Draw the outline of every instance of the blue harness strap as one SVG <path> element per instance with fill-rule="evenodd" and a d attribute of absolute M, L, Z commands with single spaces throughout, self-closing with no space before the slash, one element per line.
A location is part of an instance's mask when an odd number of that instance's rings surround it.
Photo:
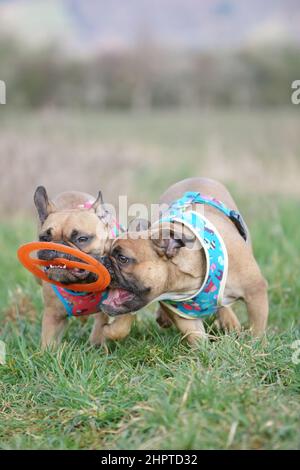
<path fill-rule="evenodd" d="M 222 202 L 212 197 L 203 195 L 198 192 L 186 192 L 183 197 L 171 204 L 170 209 L 173 210 L 183 209 L 195 203 L 208 205 L 217 209 L 224 213 L 234 224 L 245 241 L 247 240 L 248 236 L 248 232 L 247 227 L 240 213 L 234 210 L 230 209 Z"/>
<path fill-rule="evenodd" d="M 72 316 L 72 306 L 66 299 L 62 294 L 60 290 L 55 285 L 51 285 L 52 288 L 56 295 L 62 303 L 64 306 L 67 313 L 67 316 L 70 317 Z"/>

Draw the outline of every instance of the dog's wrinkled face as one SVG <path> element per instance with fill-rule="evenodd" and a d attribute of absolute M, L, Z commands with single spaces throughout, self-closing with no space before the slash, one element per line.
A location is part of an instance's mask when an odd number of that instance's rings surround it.
<path fill-rule="evenodd" d="M 178 239 L 174 233 L 167 239 L 153 237 L 153 231 L 138 233 L 128 233 L 126 239 L 120 238 L 113 242 L 110 256 L 104 256 L 104 264 L 109 271 L 112 279 L 107 299 L 103 301 L 102 308 L 108 314 L 114 316 L 139 310 L 165 292 L 180 292 L 188 286 L 187 280 L 191 283 L 191 276 L 195 285 L 196 274 L 190 274 L 188 270 L 195 271 L 194 261 L 186 263 L 180 253 L 181 249 L 187 250 L 185 238 Z M 199 252 L 192 257 L 200 264 Z"/>
<path fill-rule="evenodd" d="M 44 188 L 39 187 L 36 192 L 34 198 L 40 219 L 41 225 L 39 233 L 39 240 L 43 242 L 53 242 L 69 246 L 75 248 L 88 254 L 100 261 L 108 241 L 108 229 L 106 224 L 97 216 L 98 199 L 90 209 L 77 209 L 57 211 L 53 203 L 48 200 L 47 194 Z M 49 279 L 65 284 L 78 283 L 82 282 L 86 283 L 96 281 L 96 274 L 78 268 L 68 269 L 63 263 L 58 266 L 51 266 L 46 268 Z M 48 260 L 63 258 L 75 261 L 81 260 L 71 255 L 63 254 L 58 251 L 40 250 L 37 254 L 38 258 Z"/>
<path fill-rule="evenodd" d="M 118 240 L 112 245 L 111 256 L 104 258 L 104 264 L 111 274 L 111 282 L 108 297 L 103 303 L 103 310 L 110 315 L 118 315 L 138 310 L 150 302 L 153 296 L 152 287 L 153 281 L 158 275 L 163 276 L 158 271 L 164 267 L 152 260 L 153 256 L 151 241 L 138 239 L 130 239 L 130 233 L 127 240 Z"/>

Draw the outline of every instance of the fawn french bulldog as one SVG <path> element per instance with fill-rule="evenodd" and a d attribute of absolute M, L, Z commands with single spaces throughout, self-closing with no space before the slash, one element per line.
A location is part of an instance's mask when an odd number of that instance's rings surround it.
<path fill-rule="evenodd" d="M 91 255 L 100 262 L 104 253 L 109 251 L 112 238 L 118 231 L 118 226 L 112 215 L 104 207 L 101 191 L 96 199 L 87 193 L 72 191 L 62 193 L 50 202 L 45 188 L 40 186 L 35 190 L 34 201 L 39 217 L 39 241 L 54 242 L 75 248 Z M 74 283 L 87 283 L 95 281 L 95 274 L 77 268 L 68 270 L 64 264 L 60 266 L 54 265 L 46 269 L 48 277 L 65 285 L 65 289 L 56 287 L 49 283 L 43 281 L 44 312 L 42 324 L 42 348 L 57 345 L 62 337 L 67 321 L 68 316 L 78 316 L 95 313 L 95 321 L 90 340 L 93 345 L 103 344 L 104 339 L 102 333 L 102 328 L 108 321 L 107 315 L 101 312 L 102 293 L 92 294 L 84 293 L 80 295 L 68 291 L 68 285 Z M 57 251 L 40 250 L 36 255 L 41 259 L 51 260 L 62 257 L 77 261 L 72 255 L 63 254 Z"/>
<path fill-rule="evenodd" d="M 158 321 L 161 326 L 169 326 L 174 323 L 192 345 L 202 338 L 206 338 L 206 333 L 203 324 L 203 317 L 215 313 L 221 327 L 226 330 L 240 330 L 240 324 L 230 305 L 241 298 L 246 304 L 249 320 L 250 328 L 254 335 L 261 335 L 265 331 L 268 315 L 268 305 L 267 284 L 254 257 L 248 228 L 244 222 L 233 199 L 227 189 L 219 182 L 203 178 L 191 178 L 179 182 L 170 187 L 161 197 L 159 202 L 169 207 L 161 213 L 159 224 L 155 223 L 147 230 L 131 232 L 121 236 L 112 242 L 109 255 L 104 257 L 104 264 L 110 272 L 112 279 L 108 297 L 103 301 L 102 310 L 115 318 L 114 322 L 106 327 L 105 336 L 111 339 L 119 339 L 125 337 L 130 331 L 131 324 L 134 318 L 129 312 L 134 312 L 154 301 L 159 300 Z"/>

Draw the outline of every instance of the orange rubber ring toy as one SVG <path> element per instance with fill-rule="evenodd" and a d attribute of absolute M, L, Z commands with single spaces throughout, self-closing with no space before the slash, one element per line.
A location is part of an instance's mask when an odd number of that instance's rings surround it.
<path fill-rule="evenodd" d="M 61 244 L 50 242 L 32 242 L 22 245 L 17 252 L 18 258 L 25 268 L 42 280 L 67 289 L 80 292 L 93 292 L 105 290 L 109 284 L 111 279 L 108 270 L 99 262 L 89 255 L 81 251 Z M 63 264 L 67 266 L 67 268 L 77 268 L 86 270 L 94 273 L 98 276 L 97 280 L 91 283 L 81 283 L 65 284 L 49 279 L 47 275 L 41 268 L 50 266 L 51 265 L 59 265 Z M 44 260 L 30 257 L 31 253 L 40 250 L 54 250 L 59 252 L 72 255 L 82 260 L 84 262 L 73 261 L 62 258 L 57 258 L 50 260 Z"/>

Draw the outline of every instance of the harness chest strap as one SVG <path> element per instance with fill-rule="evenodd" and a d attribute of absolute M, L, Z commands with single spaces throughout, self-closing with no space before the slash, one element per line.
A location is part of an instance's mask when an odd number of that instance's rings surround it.
<path fill-rule="evenodd" d="M 64 306 L 67 313 L 68 317 L 74 316 L 76 317 L 80 316 L 84 316 L 96 313 L 101 309 L 101 305 L 102 301 L 106 299 L 109 292 L 106 290 L 102 292 L 75 292 L 58 286 L 52 285 L 52 287 L 56 295 Z"/>

